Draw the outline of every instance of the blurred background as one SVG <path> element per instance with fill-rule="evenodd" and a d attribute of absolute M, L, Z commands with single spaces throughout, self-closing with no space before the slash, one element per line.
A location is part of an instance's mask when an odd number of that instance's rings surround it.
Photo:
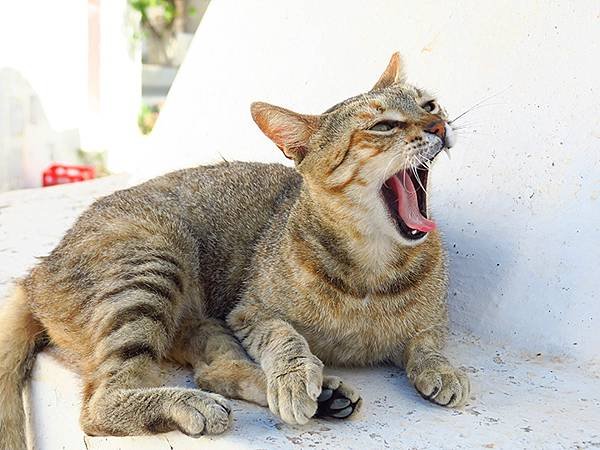
<path fill-rule="evenodd" d="M 1 1 L 0 22 L 0 191 L 41 186 L 43 172 L 54 164 L 92 166 L 96 177 L 112 172 L 133 171 L 139 164 L 134 150 L 144 145 L 145 137 L 150 134 L 179 67 L 184 58 L 193 35 L 211 0 L 62 0 L 58 2 L 38 1 Z M 82 174 L 74 167 L 73 178 Z M 69 176 L 54 181 L 69 181 Z"/>

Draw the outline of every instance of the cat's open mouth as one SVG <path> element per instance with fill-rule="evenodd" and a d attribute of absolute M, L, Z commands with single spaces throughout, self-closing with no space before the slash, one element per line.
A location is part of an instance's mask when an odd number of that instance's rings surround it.
<path fill-rule="evenodd" d="M 385 182 L 381 189 L 384 201 L 402 236 L 407 239 L 412 240 L 417 240 L 423 237 L 429 232 L 435 229 L 435 223 L 427 217 L 427 197 L 426 193 L 428 173 L 428 169 L 424 166 L 420 166 L 413 171 L 412 169 L 406 169 L 395 174 Z"/>

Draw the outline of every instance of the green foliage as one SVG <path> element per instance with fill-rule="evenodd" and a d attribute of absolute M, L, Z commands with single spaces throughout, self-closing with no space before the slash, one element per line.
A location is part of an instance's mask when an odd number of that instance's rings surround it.
<path fill-rule="evenodd" d="M 171 0 L 129 0 L 130 6 L 141 14 L 141 18 L 143 23 L 148 23 L 148 16 L 147 9 L 153 7 L 162 7 L 164 14 L 164 19 L 167 24 L 171 24 L 175 17 L 176 12 L 174 2 Z"/>
<path fill-rule="evenodd" d="M 143 135 L 149 134 L 152 130 L 157 119 L 160 110 L 160 106 L 156 105 L 151 106 L 146 104 L 143 104 L 138 115 L 138 126 Z"/>

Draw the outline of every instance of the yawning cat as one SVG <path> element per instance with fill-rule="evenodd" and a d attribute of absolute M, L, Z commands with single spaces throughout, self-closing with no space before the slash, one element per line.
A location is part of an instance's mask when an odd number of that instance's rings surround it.
<path fill-rule="evenodd" d="M 323 364 L 354 366 L 391 362 L 404 367 L 411 382 L 424 397 L 440 405 L 461 406 L 469 396 L 469 381 L 441 353 L 447 325 L 446 296 L 447 272 L 440 238 L 427 211 L 428 162 L 454 143 L 445 112 L 431 95 L 406 83 L 398 54 L 394 54 L 385 72 L 370 92 L 346 100 L 320 115 L 304 115 L 263 103 L 252 104 L 251 113 L 259 128 L 296 164 L 294 169 L 275 164 L 225 163 L 174 172 L 98 200 L 83 214 L 50 255 L 43 259 L 19 284 L 0 312 L 0 448 L 17 450 L 25 447 L 21 392 L 36 351 L 49 344 L 75 365 L 84 382 L 81 426 L 90 435 L 132 435 L 177 430 L 192 436 L 223 432 L 230 424 L 230 408 L 224 396 L 265 404 L 286 422 L 303 424 L 315 415 L 345 417 L 351 414 L 360 400 L 358 392 L 338 378 L 323 376 Z M 161 387 L 160 362 L 168 360 L 193 367 L 199 389 Z"/>

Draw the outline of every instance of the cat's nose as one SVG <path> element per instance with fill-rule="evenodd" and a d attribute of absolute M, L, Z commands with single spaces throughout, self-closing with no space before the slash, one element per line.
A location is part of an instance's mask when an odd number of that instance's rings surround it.
<path fill-rule="evenodd" d="M 446 128 L 444 120 L 436 120 L 425 126 L 424 131 L 436 135 L 445 143 L 446 135 Z"/>

